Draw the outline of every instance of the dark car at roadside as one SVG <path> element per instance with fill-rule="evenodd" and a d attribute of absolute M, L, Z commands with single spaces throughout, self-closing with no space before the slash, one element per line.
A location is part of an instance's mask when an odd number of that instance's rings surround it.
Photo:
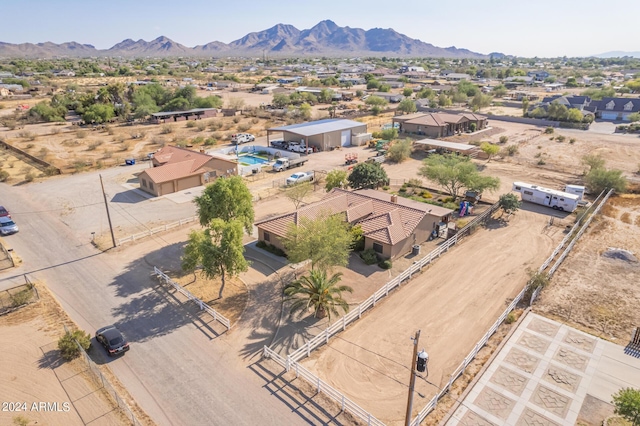
<path fill-rule="evenodd" d="M 122 354 L 130 349 L 129 345 L 122 333 L 113 325 L 100 328 L 96 333 L 96 339 L 107 351 L 109 356 L 111 357 Z"/>

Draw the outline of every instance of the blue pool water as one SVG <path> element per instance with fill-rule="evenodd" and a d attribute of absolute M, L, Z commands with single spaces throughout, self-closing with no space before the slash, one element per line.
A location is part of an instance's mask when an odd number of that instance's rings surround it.
<path fill-rule="evenodd" d="M 240 162 L 252 165 L 259 164 L 263 164 L 268 163 L 268 161 L 262 158 L 251 155 L 244 155 L 239 157 Z"/>

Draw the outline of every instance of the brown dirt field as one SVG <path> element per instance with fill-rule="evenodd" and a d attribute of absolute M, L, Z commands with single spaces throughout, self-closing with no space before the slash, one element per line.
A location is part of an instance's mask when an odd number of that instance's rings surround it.
<path fill-rule="evenodd" d="M 495 220 L 441 258 L 436 263 L 379 305 L 343 333 L 334 338 L 303 363 L 351 399 L 388 424 L 400 424 L 404 414 L 412 346 L 409 339 L 418 328 L 422 330 L 420 348 L 425 347 L 430 356 L 429 381 L 441 387 L 448 381 L 448 377 L 503 311 L 511 299 L 523 288 L 528 276 L 526 269 L 540 265 L 563 236 L 560 228 L 546 228 L 548 216 L 520 210 L 508 224 Z M 421 382 L 416 389 L 424 398 L 416 397 L 414 416 L 435 392 L 434 386 Z"/>
<path fill-rule="evenodd" d="M 543 291 L 540 298 L 534 306 L 535 311 L 575 326 L 594 335 L 625 345 L 629 340 L 634 327 L 640 325 L 640 313 L 637 308 L 640 301 L 640 290 L 637 285 L 640 280 L 640 263 L 614 259 L 604 256 L 608 248 L 620 248 L 632 252 L 636 257 L 640 257 L 640 235 L 636 224 L 640 213 L 640 195 L 623 195 L 610 198 L 608 203 L 602 210 L 602 215 L 595 219 L 569 256 L 555 274 L 548 288 Z"/>
<path fill-rule="evenodd" d="M 0 168 L 9 173 L 9 176 L 5 182 L 12 184 L 20 183 L 25 181 L 25 177 L 29 174 L 36 176 L 40 176 L 42 172 L 28 163 L 17 157 L 6 150 L 2 150 L 0 153 Z"/>

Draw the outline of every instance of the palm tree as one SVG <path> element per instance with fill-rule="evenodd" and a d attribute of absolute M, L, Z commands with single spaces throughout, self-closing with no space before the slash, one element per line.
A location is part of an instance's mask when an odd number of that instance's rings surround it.
<path fill-rule="evenodd" d="M 337 307 L 342 308 L 345 313 L 349 310 L 348 304 L 341 296 L 342 291 L 352 293 L 354 289 L 345 285 L 337 285 L 341 279 L 342 273 L 337 273 L 328 278 L 326 271 L 318 269 L 310 271 L 310 275 L 302 277 L 286 285 L 284 292 L 287 301 L 294 300 L 290 310 L 291 315 L 300 311 L 306 311 L 313 307 L 315 317 L 321 319 L 328 315 L 329 321 L 332 313 L 338 315 Z"/>

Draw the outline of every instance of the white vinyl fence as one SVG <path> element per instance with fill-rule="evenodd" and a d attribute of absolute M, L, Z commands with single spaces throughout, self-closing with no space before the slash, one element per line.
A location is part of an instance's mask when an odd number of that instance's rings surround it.
<path fill-rule="evenodd" d="M 388 282 L 368 298 L 341 319 L 310 340 L 303 346 L 288 355 L 289 362 L 296 362 L 305 357 L 310 355 L 311 351 L 324 344 L 328 343 L 330 337 L 340 332 L 345 330 L 347 325 L 359 319 L 366 310 L 374 307 L 377 301 L 389 295 L 389 292 L 395 288 L 400 286 L 403 281 L 410 280 L 413 274 L 420 271 L 425 266 L 431 263 L 459 241 L 465 236 L 482 221 L 487 219 L 492 213 L 498 209 L 498 204 L 496 203 L 487 210 L 476 217 L 464 227 L 459 230 L 455 235 L 420 260 L 416 262 L 409 268 Z"/>
<path fill-rule="evenodd" d="M 214 320 L 219 322 L 223 325 L 228 329 L 231 329 L 231 324 L 229 319 L 228 319 L 211 307 L 178 284 L 156 267 L 154 265 L 154 274 L 162 281 L 172 286 L 179 292 L 185 296 L 190 300 L 194 301 L 199 306 L 200 310 L 204 310 L 213 317 Z"/>
<path fill-rule="evenodd" d="M 117 242 L 117 246 L 130 242 L 134 242 L 139 239 L 151 236 L 160 232 L 164 232 L 171 229 L 199 220 L 198 216 L 192 216 L 184 219 L 154 228 L 135 234 L 130 235 L 126 237 L 118 239 Z"/>
<path fill-rule="evenodd" d="M 419 413 L 411 423 L 411 426 L 418 426 L 436 406 L 439 399 L 443 397 L 450 389 L 454 381 L 464 373 L 466 368 L 510 313 L 524 297 L 529 283 L 527 283 L 524 288 L 514 299 L 503 313 L 484 336 L 479 341 L 474 348 L 450 377 L 449 381 Z M 588 226 L 592 219 L 597 214 L 613 192 L 611 189 L 582 226 L 571 242 L 565 249 L 548 274 L 549 278 L 559 266 Z M 581 222 L 580 218 L 562 241 L 537 271 L 543 272 L 572 236 Z M 530 304 L 532 304 L 541 291 L 542 287 L 538 287 L 533 293 L 531 297 Z M 592 205 L 595 206 L 598 200 L 604 194 L 604 190 Z M 583 216 L 584 218 L 590 209 L 588 209 Z"/>
<path fill-rule="evenodd" d="M 286 371 L 295 371 L 296 377 L 301 377 L 314 386 L 317 392 L 322 392 L 338 403 L 341 407 L 341 411 L 349 412 L 365 422 L 367 425 L 380 426 L 384 426 L 384 423 L 379 420 L 339 392 L 328 384 L 323 381 L 308 370 L 296 362 L 292 361 L 288 358 L 285 359 L 264 345 L 263 354 L 264 358 L 270 358 L 286 369 Z"/>

